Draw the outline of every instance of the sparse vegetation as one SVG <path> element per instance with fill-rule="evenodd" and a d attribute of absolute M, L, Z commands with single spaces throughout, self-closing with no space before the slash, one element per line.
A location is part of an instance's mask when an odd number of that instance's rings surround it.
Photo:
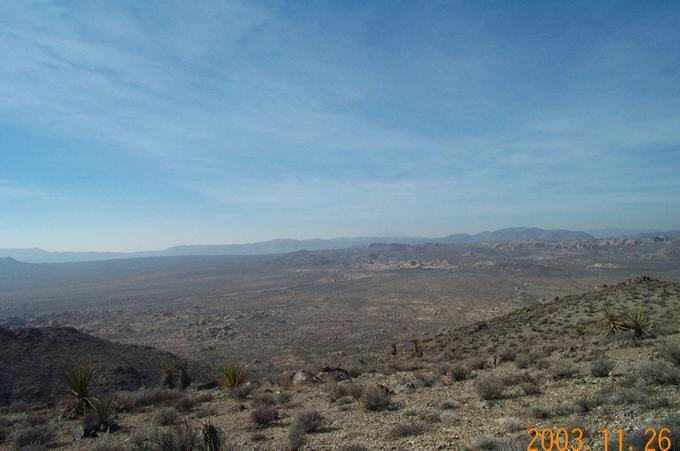
<path fill-rule="evenodd" d="M 308 409 L 298 413 L 295 417 L 294 424 L 306 433 L 316 432 L 320 431 L 323 425 L 325 420 L 323 416 L 316 410 L 312 409 Z"/>
<path fill-rule="evenodd" d="M 500 399 L 503 395 L 504 387 L 502 380 L 492 375 L 482 375 L 475 380 L 474 386 L 480 398 L 484 400 Z"/>
<path fill-rule="evenodd" d="M 230 389 L 234 389 L 239 387 L 246 383 L 248 379 L 247 372 L 244 366 L 237 364 L 233 365 L 229 365 L 223 368 L 222 373 L 218 381 L 223 386 Z"/>
<path fill-rule="evenodd" d="M 614 362 L 604 357 L 600 358 L 597 358 L 591 362 L 591 374 L 595 377 L 608 377 L 614 367 Z"/>
<path fill-rule="evenodd" d="M 403 423 L 397 425 L 393 427 L 390 433 L 391 437 L 396 438 L 400 438 L 420 435 L 426 432 L 429 428 L 425 425 L 420 423 Z"/>
<path fill-rule="evenodd" d="M 178 412 L 174 409 L 168 408 L 164 408 L 155 413 L 155 421 L 157 425 L 163 426 L 167 426 L 176 424 L 179 417 Z"/>
<path fill-rule="evenodd" d="M 564 379 L 572 377 L 578 373 L 578 369 L 571 362 L 564 360 L 558 360 L 551 368 L 551 372 L 553 376 L 557 379 Z"/>
<path fill-rule="evenodd" d="M 38 447 L 42 447 L 52 442 L 55 438 L 55 430 L 54 425 L 46 424 L 35 426 L 30 426 L 20 430 L 15 434 L 14 441 L 15 447 L 21 449 L 31 446 Z"/>
<path fill-rule="evenodd" d="M 191 425 L 186 421 L 183 422 L 167 430 L 163 431 L 157 431 L 156 435 L 152 441 L 155 443 L 159 451 L 191 451 L 197 448 L 199 441 L 198 435 Z"/>
<path fill-rule="evenodd" d="M 223 448 L 223 439 L 224 435 L 222 431 L 213 424 L 208 422 L 202 424 L 201 431 L 201 439 L 205 451 L 221 451 Z"/>
<path fill-rule="evenodd" d="M 288 434 L 288 449 L 285 451 L 296 451 L 301 449 L 304 445 L 306 441 L 305 435 L 305 431 L 298 425 L 294 424 L 289 427 Z"/>
<path fill-rule="evenodd" d="M 383 410 L 389 407 L 391 403 L 389 391 L 382 386 L 372 385 L 364 388 L 362 396 L 363 407 L 368 411 L 376 411 Z"/>
<path fill-rule="evenodd" d="M 665 361 L 649 361 L 642 364 L 639 369 L 639 373 L 642 378 L 650 384 L 661 385 L 680 384 L 680 369 Z"/>
<path fill-rule="evenodd" d="M 65 371 L 64 377 L 74 398 L 72 403 L 67 407 L 67 414 L 72 415 L 83 415 L 87 410 L 91 408 L 95 396 L 95 392 L 97 385 L 104 383 L 106 380 L 101 372 L 100 367 L 91 362 L 84 362 Z"/>
<path fill-rule="evenodd" d="M 252 411 L 250 417 L 254 424 L 258 427 L 265 427 L 270 425 L 278 419 L 279 415 L 278 410 L 274 407 L 264 406 L 254 408 Z"/>

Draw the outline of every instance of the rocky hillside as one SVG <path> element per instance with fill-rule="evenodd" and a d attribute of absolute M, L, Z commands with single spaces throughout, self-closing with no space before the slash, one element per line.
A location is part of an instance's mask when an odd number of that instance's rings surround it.
<path fill-rule="evenodd" d="M 36 401 L 45 402 L 65 393 L 66 386 L 62 375 L 67 368 L 85 361 L 90 361 L 101 366 L 108 381 L 108 390 L 133 390 L 145 386 L 156 385 L 159 379 L 161 366 L 180 360 L 175 355 L 152 348 L 114 343 L 80 332 L 72 328 L 55 327 L 10 329 L 0 328 L 0 405 L 18 401 L 31 402 Z M 204 377 L 207 371 L 206 367 L 195 367 L 198 376 Z"/>

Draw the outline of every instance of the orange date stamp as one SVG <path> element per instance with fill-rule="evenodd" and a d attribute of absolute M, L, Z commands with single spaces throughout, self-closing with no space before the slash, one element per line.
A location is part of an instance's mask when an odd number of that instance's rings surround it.
<path fill-rule="evenodd" d="M 526 451 L 596 451 L 584 443 L 585 439 L 583 429 L 577 427 L 570 430 L 565 428 L 541 428 L 528 428 L 529 441 Z M 667 428 L 654 428 L 650 427 L 645 429 L 646 442 L 643 448 L 624 447 L 624 430 L 620 428 L 613 430 L 606 428 L 600 431 L 603 442 L 603 451 L 669 451 L 674 448 L 671 439 L 671 431 Z"/>

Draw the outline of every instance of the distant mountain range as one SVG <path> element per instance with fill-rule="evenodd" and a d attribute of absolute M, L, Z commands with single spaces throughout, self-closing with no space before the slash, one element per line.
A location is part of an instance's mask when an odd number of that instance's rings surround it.
<path fill-rule="evenodd" d="M 156 251 L 130 252 L 52 252 L 37 248 L 0 249 L 0 258 L 9 258 L 28 263 L 57 263 L 147 257 L 202 255 L 256 255 L 285 253 L 305 250 L 310 251 L 340 249 L 362 247 L 377 243 L 422 244 L 426 243 L 445 244 L 466 244 L 488 242 L 533 241 L 553 241 L 593 239 L 594 235 L 585 232 L 556 229 L 547 229 L 518 227 L 474 234 L 455 234 L 439 238 L 411 237 L 358 237 L 327 239 L 311 239 L 307 240 L 277 239 L 268 241 L 244 244 L 210 245 L 184 245 Z"/>
<path fill-rule="evenodd" d="M 306 240 L 278 239 L 261 242 L 242 244 L 210 245 L 183 245 L 155 251 L 129 252 L 52 252 L 37 248 L 0 249 L 0 258 L 9 257 L 22 262 L 35 263 L 54 263 L 147 257 L 200 255 L 257 255 L 293 252 L 305 250 L 309 251 L 341 249 L 367 246 L 374 243 L 420 244 L 426 243 L 449 244 L 462 244 L 486 242 L 520 241 L 527 240 L 549 241 L 587 239 L 593 239 L 591 235 L 584 232 L 561 230 L 546 230 L 538 228 L 510 228 L 476 234 L 456 234 L 438 238 L 412 237 L 407 236 L 393 237 L 356 237 L 329 239 L 312 239 Z"/>

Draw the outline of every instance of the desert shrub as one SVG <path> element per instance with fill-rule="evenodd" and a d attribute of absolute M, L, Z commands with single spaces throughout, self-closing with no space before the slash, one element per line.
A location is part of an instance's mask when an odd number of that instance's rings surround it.
<path fill-rule="evenodd" d="M 614 368 L 614 362 L 606 358 L 599 358 L 591 361 L 591 374 L 595 377 L 607 377 Z"/>
<path fill-rule="evenodd" d="M 498 357 L 498 361 L 502 363 L 503 362 L 507 362 L 514 361 L 516 357 L 516 351 L 510 348 L 504 348 L 499 352 Z"/>
<path fill-rule="evenodd" d="M 207 422 L 202 424 L 201 431 L 201 440 L 205 451 L 221 451 L 223 448 L 223 439 L 224 435 L 222 431 L 211 423 Z"/>
<path fill-rule="evenodd" d="M 385 409 L 389 407 L 391 402 L 389 391 L 382 386 L 372 385 L 364 388 L 361 399 L 364 407 L 367 411 L 377 411 Z"/>
<path fill-rule="evenodd" d="M 295 423 L 289 428 L 287 437 L 288 441 L 288 447 L 286 451 L 296 451 L 301 449 L 304 445 L 306 440 L 305 435 L 305 431 L 298 426 Z"/>
<path fill-rule="evenodd" d="M 551 372 L 554 378 L 559 379 L 563 379 L 570 378 L 577 374 L 578 372 L 577 368 L 570 362 L 565 360 L 560 360 L 555 363 L 551 368 Z"/>
<path fill-rule="evenodd" d="M 269 393 L 264 393 L 260 395 L 253 398 L 251 402 L 253 407 L 272 406 L 276 405 L 277 401 L 273 394 Z"/>
<path fill-rule="evenodd" d="M 70 392 L 74 397 L 73 401 L 68 408 L 68 414 L 81 415 L 91 407 L 97 385 L 104 383 L 105 379 L 101 371 L 100 367 L 90 362 L 86 362 L 68 369 L 64 372 L 64 377 L 69 387 Z"/>
<path fill-rule="evenodd" d="M 526 382 L 528 383 L 524 383 L 520 386 L 522 393 L 523 393 L 528 396 L 533 396 L 541 394 L 541 390 L 538 384 L 531 382 Z"/>
<path fill-rule="evenodd" d="M 468 363 L 468 367 L 470 371 L 476 370 L 480 370 L 485 368 L 487 363 L 487 359 L 483 357 L 475 357 L 477 358 L 472 358 Z"/>
<path fill-rule="evenodd" d="M 196 404 L 196 402 L 194 399 L 187 396 L 179 398 L 175 404 L 175 409 L 180 412 L 187 413 L 192 411 Z"/>
<path fill-rule="evenodd" d="M 593 401 L 599 405 L 605 404 L 616 405 L 628 404 L 631 405 L 637 405 L 646 402 L 649 396 L 648 390 L 638 387 L 618 387 L 611 385 L 602 388 L 597 394 Z"/>
<path fill-rule="evenodd" d="M 222 373 L 218 379 L 218 382 L 222 385 L 227 388 L 232 389 L 236 388 L 246 383 L 248 378 L 247 373 L 244 366 L 239 364 L 235 364 L 233 365 L 228 365 L 222 369 Z"/>
<path fill-rule="evenodd" d="M 337 383 L 330 386 L 329 394 L 331 401 L 335 401 L 340 398 L 346 397 L 350 397 L 356 399 L 360 398 L 363 392 L 364 387 L 360 383 L 354 382 L 345 382 L 341 383 Z"/>
<path fill-rule="evenodd" d="M 207 392 L 204 392 L 197 394 L 194 398 L 197 403 L 205 403 L 210 402 L 214 400 L 214 397 L 212 393 Z"/>
<path fill-rule="evenodd" d="M 677 367 L 680 367 L 680 345 L 674 343 L 666 342 L 660 350 L 660 354 L 663 358 Z"/>
<path fill-rule="evenodd" d="M 268 439 L 267 435 L 261 432 L 257 432 L 251 435 L 251 440 L 254 442 L 258 442 L 267 441 Z"/>
<path fill-rule="evenodd" d="M 625 327 L 633 332 L 634 336 L 639 339 L 648 337 L 652 335 L 653 324 L 647 312 L 642 310 L 637 310 L 630 313 L 625 320 Z"/>
<path fill-rule="evenodd" d="M 250 417 L 254 424 L 258 427 L 265 427 L 270 425 L 278 419 L 279 415 L 278 410 L 274 407 L 261 406 L 263 407 L 258 407 L 252 410 Z"/>
<path fill-rule="evenodd" d="M 449 373 L 451 377 L 454 381 L 461 381 L 467 379 L 469 375 L 469 373 L 468 369 L 462 366 L 458 365 L 454 366 L 450 369 Z"/>
<path fill-rule="evenodd" d="M 185 395 L 175 390 L 167 390 L 156 388 L 152 389 L 144 389 L 129 393 L 118 393 L 115 398 L 117 403 L 118 409 L 122 411 L 133 411 L 139 408 L 160 405 L 172 405 Z"/>
<path fill-rule="evenodd" d="M 334 401 L 334 405 L 339 406 L 345 406 L 354 402 L 356 400 L 355 399 L 349 396 L 344 396 L 340 398 L 339 398 Z"/>
<path fill-rule="evenodd" d="M 680 369 L 671 365 L 671 364 L 665 361 L 649 361 L 642 364 L 639 369 L 639 373 L 642 378 L 649 383 L 657 385 L 669 385 L 680 384 Z"/>
<path fill-rule="evenodd" d="M 359 366 L 351 366 L 346 369 L 348 373 L 351 378 L 355 378 L 359 376 L 365 372 L 363 368 Z"/>
<path fill-rule="evenodd" d="M 525 451 L 526 447 L 526 442 L 518 438 L 499 438 L 488 435 L 482 435 L 477 437 L 476 437 L 471 446 L 472 449 L 482 451 Z"/>
<path fill-rule="evenodd" d="M 217 415 L 218 411 L 215 407 L 211 406 L 201 406 L 195 410 L 194 415 L 198 418 L 204 418 Z"/>
<path fill-rule="evenodd" d="M 575 402 L 575 410 L 583 413 L 588 412 L 599 405 L 599 401 L 597 397 L 591 397 L 583 396 L 585 397 L 578 398 Z"/>
<path fill-rule="evenodd" d="M 178 412 L 174 409 L 169 408 L 165 408 L 160 410 L 155 414 L 154 419 L 156 423 L 161 426 L 175 425 L 178 419 Z"/>
<path fill-rule="evenodd" d="M 428 429 L 426 425 L 421 423 L 401 423 L 403 424 L 398 424 L 393 427 L 390 432 L 390 436 L 393 438 L 400 438 L 420 435 L 426 432 Z"/>
<path fill-rule="evenodd" d="M 483 375 L 476 379 L 474 385 L 478 395 L 481 399 L 485 400 L 500 399 L 503 395 L 504 385 L 501 380 L 491 375 Z"/>
<path fill-rule="evenodd" d="M 315 432 L 320 431 L 322 427 L 325 420 L 323 416 L 316 410 L 312 409 L 308 409 L 298 413 L 295 418 L 294 423 L 306 433 Z"/>
<path fill-rule="evenodd" d="M 31 446 L 44 446 L 55 440 L 55 428 L 51 425 L 43 424 L 36 426 L 30 426 L 16 432 L 14 439 L 14 445 L 19 449 Z"/>
<path fill-rule="evenodd" d="M 33 414 L 28 416 L 24 419 L 24 423 L 29 426 L 33 426 L 32 427 L 47 423 L 48 423 L 48 419 L 45 416 L 41 415 Z"/>
<path fill-rule="evenodd" d="M 229 389 L 229 393 L 232 398 L 237 399 L 244 400 L 248 398 L 256 388 L 254 384 L 248 383 L 243 384 L 233 388 Z"/>
<path fill-rule="evenodd" d="M 440 409 L 445 410 L 451 410 L 456 409 L 459 405 L 457 401 L 453 400 L 444 400 L 440 405 Z"/>
<path fill-rule="evenodd" d="M 292 400 L 293 396 L 291 393 L 287 392 L 279 392 L 277 396 L 277 403 L 282 406 L 283 406 L 287 404 Z"/>
<path fill-rule="evenodd" d="M 199 439 L 197 434 L 189 423 L 186 421 L 165 431 L 157 431 L 156 435 L 152 441 L 155 443 L 159 451 L 191 451 L 198 448 Z"/>
<path fill-rule="evenodd" d="M 534 406 L 530 408 L 528 412 L 530 416 L 539 419 L 548 419 L 552 417 L 553 416 L 553 412 L 547 408 L 538 406 Z"/>
<path fill-rule="evenodd" d="M 501 428 L 507 432 L 515 432 L 520 430 L 524 428 L 523 422 L 519 419 L 515 417 L 502 417 L 498 419 L 497 418 L 496 422 Z"/>
<path fill-rule="evenodd" d="M 441 418 L 439 414 L 435 412 L 424 412 L 419 415 L 420 419 L 424 422 L 428 424 L 432 424 L 439 423 L 441 422 Z"/>
<path fill-rule="evenodd" d="M 431 372 L 418 372 L 415 377 L 416 379 L 416 385 L 419 387 L 432 387 L 436 383 L 437 379 L 435 375 Z"/>
<path fill-rule="evenodd" d="M 536 359 L 536 356 L 530 353 L 522 353 L 518 355 L 514 359 L 515 364 L 518 369 L 525 369 L 532 365 Z"/>

